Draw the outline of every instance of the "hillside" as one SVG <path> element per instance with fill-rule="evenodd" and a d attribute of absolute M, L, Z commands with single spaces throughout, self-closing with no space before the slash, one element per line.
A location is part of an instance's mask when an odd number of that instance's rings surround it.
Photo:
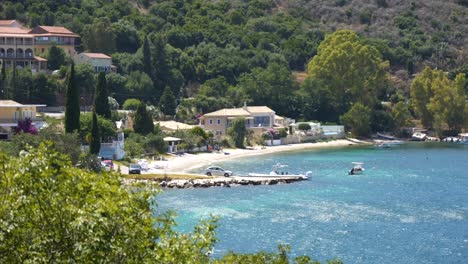
<path fill-rule="evenodd" d="M 396 68 L 403 68 L 412 59 L 417 66 L 416 72 L 427 66 L 437 67 L 447 71 L 463 65 L 468 61 L 468 14 L 467 1 L 459 0 L 440 1 L 428 0 L 413 1 L 399 0 L 337 0 L 333 1 L 313 0 L 292 0 L 280 2 L 282 7 L 287 7 L 288 12 L 296 16 L 301 15 L 312 25 L 318 24 L 321 29 L 329 32 L 338 29 L 350 29 L 364 36 L 377 39 L 378 44 L 382 39 L 386 45 L 381 46 L 381 50 Z M 387 53 L 393 49 L 398 49 L 392 54 Z"/>
<path fill-rule="evenodd" d="M 279 114 L 298 119 L 322 119 L 318 112 L 330 112 L 330 90 L 324 91 L 329 82 L 323 77 L 324 83 L 308 82 L 307 67 L 325 37 L 341 29 L 350 29 L 359 35 L 353 43 L 377 49 L 379 53 L 374 61 L 390 78 L 379 79 L 375 101 L 409 101 L 411 81 L 427 66 L 450 73 L 449 77 L 453 80 L 458 72 L 468 72 L 468 9 L 466 0 L 437 1 L 433 0 L 408 1 L 398 0 L 216 0 L 209 1 L 193 0 L 86 0 L 21 0 L 17 1 L 2 1 L 0 8 L 0 19 L 17 19 L 27 26 L 48 25 L 64 26 L 81 36 L 81 44 L 77 47 L 77 51 L 101 52 L 112 56 L 113 63 L 117 68 L 117 73 L 108 74 L 107 79 L 111 95 L 122 105 L 126 99 L 135 98 L 161 109 L 160 99 L 167 88 L 177 100 L 177 119 L 194 123 L 201 114 L 227 107 L 236 107 L 244 104 L 269 106 Z M 93 70 L 80 65 L 77 69 L 82 94 L 92 97 L 95 85 Z M 341 110 L 323 121 L 339 122 L 339 116 L 354 103 L 351 99 Z M 28 102 L 31 92 L 26 92 L 12 99 Z M 55 89 L 59 99 L 64 90 L 59 82 Z M 61 71 L 64 78 L 69 61 L 65 61 Z M 321 102 L 315 101 L 319 92 L 323 92 Z M 349 86 L 343 86 L 342 90 L 349 94 Z M 168 111 L 171 116 L 175 110 Z"/>

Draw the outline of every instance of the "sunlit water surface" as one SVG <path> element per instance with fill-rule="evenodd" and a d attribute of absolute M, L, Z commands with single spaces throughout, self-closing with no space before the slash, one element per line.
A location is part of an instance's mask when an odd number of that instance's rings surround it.
<path fill-rule="evenodd" d="M 239 252 L 275 251 L 278 244 L 290 244 L 292 249 L 291 256 L 297 256 L 305 254 L 321 261 L 335 257 L 340 258 L 346 263 L 468 263 L 468 146 L 456 145 L 414 143 L 387 149 L 377 149 L 372 147 L 301 151 L 242 158 L 217 164 L 240 175 L 250 172 L 269 172 L 273 164 L 280 162 L 289 165 L 291 172 L 313 171 L 311 180 L 289 184 L 266 186 L 242 186 L 230 188 L 219 187 L 204 189 L 169 190 L 158 197 L 159 210 L 171 209 L 177 211 L 178 230 L 188 232 L 202 219 L 214 215 L 220 216 L 218 235 L 219 241 L 215 247 L 214 256 L 218 257 L 231 250 Z M 347 172 L 353 161 L 365 162 L 365 175 L 348 176 Z"/>

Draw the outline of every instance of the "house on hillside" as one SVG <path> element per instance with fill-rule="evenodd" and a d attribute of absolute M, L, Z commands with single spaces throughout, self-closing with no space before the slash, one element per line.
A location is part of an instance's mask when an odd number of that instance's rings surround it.
<path fill-rule="evenodd" d="M 80 35 L 76 34 L 64 27 L 54 26 L 37 26 L 28 33 L 34 37 L 34 48 L 36 53 L 43 53 L 47 51 L 51 46 L 55 45 L 63 49 L 66 55 L 72 58 L 76 55 L 75 46 Z"/>
<path fill-rule="evenodd" d="M 41 128 L 44 124 L 44 120 L 37 116 L 36 107 L 43 107 L 46 105 L 24 105 L 11 100 L 0 100 L 0 139 L 5 140 L 10 139 L 10 138 L 18 124 L 18 121 L 23 121 L 28 118 L 31 119 L 32 123 L 36 128 Z"/>
<path fill-rule="evenodd" d="M 81 53 L 75 56 L 75 60 L 76 64 L 90 64 L 94 69 L 96 73 L 103 72 L 109 73 L 112 72 L 116 72 L 116 68 L 112 63 L 112 58 L 109 56 L 105 54 L 101 53 Z"/>
<path fill-rule="evenodd" d="M 199 125 L 206 130 L 210 131 L 219 139 L 223 137 L 227 134 L 227 130 L 231 125 L 233 119 L 240 118 L 245 118 L 246 127 L 254 132 L 254 134 L 258 135 L 265 131 L 274 127 L 275 121 L 275 112 L 267 106 L 246 106 L 239 108 L 228 108 L 205 114 L 199 118 Z"/>
<path fill-rule="evenodd" d="M 63 27 L 39 26 L 31 30 L 22 26 L 21 24 L 14 20 L 0 20 L 0 68 L 4 66 L 10 68 L 14 67 L 19 68 L 30 68 L 33 73 L 47 71 L 47 60 L 36 55 L 46 53 L 49 48 L 54 45 L 62 48 L 69 57 L 75 56 L 75 50 L 76 40 L 80 36 Z"/>

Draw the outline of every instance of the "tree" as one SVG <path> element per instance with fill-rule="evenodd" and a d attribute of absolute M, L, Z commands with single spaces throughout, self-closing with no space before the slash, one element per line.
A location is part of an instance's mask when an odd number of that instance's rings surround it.
<path fill-rule="evenodd" d="M 142 59 L 143 63 L 143 70 L 148 76 L 152 77 L 153 75 L 152 55 L 149 41 L 147 36 L 145 36 L 143 46 L 143 55 Z"/>
<path fill-rule="evenodd" d="M 124 104 L 123 105 L 123 109 L 126 110 L 136 110 L 141 103 L 142 105 L 142 102 L 140 100 L 132 98 L 125 100 Z"/>
<path fill-rule="evenodd" d="M 2 64 L 0 76 L 0 99 L 6 99 L 6 74 L 5 65 L 3 62 Z"/>
<path fill-rule="evenodd" d="M 155 199 L 155 189 L 138 186 L 138 192 L 130 191 L 126 186 L 121 184 L 122 177 L 112 173 L 96 173 L 74 167 L 67 156 L 53 150 L 53 145 L 48 142 L 42 142 L 38 149 L 27 148 L 20 158 L 0 154 L 0 199 L 2 203 L 0 207 L 0 218 L 2 225 L 0 229 L 0 262 L 5 263 L 21 262 L 25 260 L 37 263 L 50 262 L 59 263 L 74 260 L 78 262 L 93 262 L 97 260 L 106 262 L 139 263 L 209 263 L 208 253 L 214 245 L 216 224 L 214 219 L 204 221 L 190 234 L 181 234 L 173 230 L 174 221 L 171 213 L 154 213 Z M 18 171 L 22 172 L 18 178 Z"/>
<path fill-rule="evenodd" d="M 402 128 L 411 124 L 411 114 L 409 111 L 407 104 L 403 102 L 398 102 L 393 106 L 391 114 L 396 131 L 398 131 Z"/>
<path fill-rule="evenodd" d="M 65 115 L 65 133 L 72 133 L 80 130 L 80 124 L 79 122 L 80 118 L 79 93 L 78 88 L 76 85 L 75 74 L 74 63 L 72 62 L 67 82 L 66 104 Z"/>
<path fill-rule="evenodd" d="M 99 52 L 108 54 L 112 54 L 115 50 L 115 40 L 116 36 L 112 30 L 110 22 L 107 17 L 101 17 L 94 20 L 93 24 L 87 25 L 85 31 L 88 33 L 84 35 L 83 39 L 86 49 L 93 52 Z"/>
<path fill-rule="evenodd" d="M 154 124 L 152 119 L 148 113 L 146 109 L 146 104 L 142 103 L 138 105 L 134 118 L 133 123 L 133 128 L 135 132 L 144 135 L 146 135 L 153 132 L 154 128 Z"/>
<path fill-rule="evenodd" d="M 308 77 L 301 86 L 300 90 L 298 92 L 298 97 L 301 98 L 302 105 L 301 114 L 305 120 L 311 120 L 326 121 L 333 122 L 338 120 L 339 116 L 336 110 L 336 105 L 334 100 L 334 96 L 327 86 L 320 81 L 314 79 L 310 77 Z"/>
<path fill-rule="evenodd" d="M 111 115 L 110 107 L 109 104 L 107 84 L 106 78 L 104 72 L 100 72 L 98 78 L 98 83 L 96 89 L 94 101 L 94 107 L 96 114 L 103 116 L 105 118 L 110 119 Z"/>
<path fill-rule="evenodd" d="M 349 111 L 340 117 L 341 122 L 346 128 L 351 130 L 352 135 L 358 137 L 364 137 L 369 135 L 370 131 L 371 111 L 369 107 L 365 106 L 360 103 L 355 103 Z"/>
<path fill-rule="evenodd" d="M 411 85 L 411 98 L 415 111 L 421 119 L 424 126 L 431 128 L 437 126 L 438 130 L 442 130 L 445 125 L 456 132 L 462 128 L 464 123 L 464 113 L 466 105 L 466 96 L 464 91 L 464 87 L 466 80 L 464 74 L 458 74 L 454 81 L 450 80 L 445 73 L 439 70 L 433 70 L 427 66 L 423 72 L 414 79 Z"/>
<path fill-rule="evenodd" d="M 164 36 L 160 34 L 156 34 L 153 38 L 154 51 L 152 61 L 154 72 L 153 78 L 152 78 L 154 85 L 154 93 L 156 94 L 156 98 L 159 99 L 163 92 L 166 86 L 171 85 L 167 81 L 168 77 L 170 77 L 170 72 L 168 63 L 166 55 L 166 48 L 165 50 L 166 42 Z"/>
<path fill-rule="evenodd" d="M 170 88 L 168 87 L 166 87 L 162 96 L 159 103 L 159 107 L 161 111 L 162 112 L 166 115 L 170 115 L 172 116 L 176 114 L 176 100 Z"/>
<path fill-rule="evenodd" d="M 246 135 L 246 131 L 245 118 L 237 118 L 233 120 L 232 119 L 231 126 L 228 130 L 228 134 L 234 142 L 236 148 L 244 148 L 244 140 Z"/>
<path fill-rule="evenodd" d="M 309 123 L 299 123 L 298 125 L 298 129 L 302 131 L 307 131 L 311 129 L 311 127 Z"/>
<path fill-rule="evenodd" d="M 97 121 L 99 129 L 99 132 L 101 139 L 105 140 L 105 141 L 115 137 L 116 133 L 116 128 L 114 122 L 101 116 L 97 115 Z M 90 113 L 85 113 L 80 115 L 80 129 L 79 134 L 81 139 L 86 139 L 92 132 L 93 116 L 92 112 L 88 112 Z"/>
<path fill-rule="evenodd" d="M 91 132 L 90 143 L 89 141 L 90 147 L 90 153 L 93 154 L 98 155 L 100 150 L 101 139 L 99 129 L 96 113 L 97 112 L 93 111 L 92 116 L 92 121 Z"/>
<path fill-rule="evenodd" d="M 78 87 L 80 96 L 81 96 L 82 103 L 85 107 L 93 105 L 94 99 L 93 101 L 96 86 L 95 73 L 94 69 L 91 64 L 86 63 L 82 64 L 76 65 L 75 70 L 75 78 L 76 86 Z M 88 109 L 89 112 L 92 109 Z"/>
<path fill-rule="evenodd" d="M 64 51 L 60 48 L 55 45 L 54 45 L 49 48 L 47 55 L 47 65 L 49 70 L 56 70 L 60 68 L 60 66 L 64 65 L 66 56 Z"/>
<path fill-rule="evenodd" d="M 428 108 L 428 105 L 433 95 L 432 80 L 435 78 L 434 73 L 429 67 L 426 67 L 421 74 L 416 77 L 411 84 L 411 99 L 412 105 L 417 115 L 421 120 L 423 126 L 428 127 L 432 127 L 432 125 L 434 118 L 431 112 Z"/>
<path fill-rule="evenodd" d="M 351 105 L 358 102 L 371 108 L 377 103 L 377 95 L 387 81 L 386 69 L 388 68 L 388 62 L 384 62 L 379 51 L 371 46 L 365 45 L 353 31 L 347 30 L 339 30 L 327 36 L 323 42 L 319 46 L 317 54 L 308 64 L 308 70 L 310 77 L 321 82 L 326 85 L 333 96 L 335 111 L 340 115 L 348 111 Z"/>

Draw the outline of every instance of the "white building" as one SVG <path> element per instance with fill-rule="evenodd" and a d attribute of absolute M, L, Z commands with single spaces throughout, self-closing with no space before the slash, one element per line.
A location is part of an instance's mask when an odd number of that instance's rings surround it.
<path fill-rule="evenodd" d="M 109 56 L 105 54 L 101 53 L 81 53 L 77 55 L 76 54 L 75 60 L 76 64 L 87 64 L 85 63 L 92 65 L 96 73 L 97 72 L 114 72 L 116 71 L 116 67 L 112 64 L 112 58 Z"/>

